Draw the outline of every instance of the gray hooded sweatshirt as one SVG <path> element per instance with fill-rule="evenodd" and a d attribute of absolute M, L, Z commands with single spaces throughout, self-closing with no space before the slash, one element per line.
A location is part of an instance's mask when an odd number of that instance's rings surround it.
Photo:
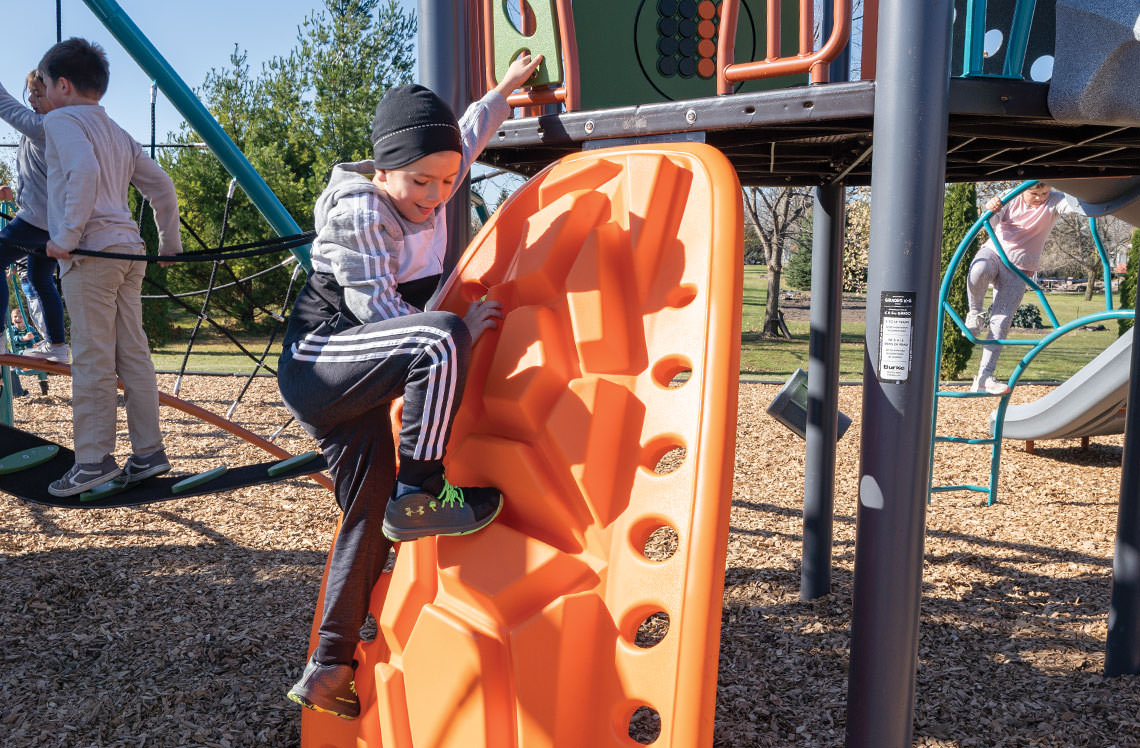
<path fill-rule="evenodd" d="M 22 134 L 17 153 L 17 178 L 16 187 L 19 216 L 22 220 L 42 230 L 47 230 L 47 169 L 45 155 L 44 115 L 37 113 L 13 97 L 0 84 L 0 118 Z"/>
<path fill-rule="evenodd" d="M 402 316 L 420 311 L 403 299 L 397 289 L 398 285 L 441 274 L 447 243 L 445 207 L 489 139 L 510 113 L 510 108 L 502 94 L 492 91 L 468 107 L 459 121 L 463 143 L 462 160 L 453 190 L 424 222 L 414 223 L 401 216 L 384 192 L 370 180 L 375 170 L 372 160 L 339 164 L 334 167 L 328 185 L 317 200 L 314 213 L 316 236 L 312 247 L 311 258 L 314 272 L 331 274 L 342 291 L 346 307 L 361 324 Z M 309 320 L 306 326 L 318 324 L 318 320 Z"/>

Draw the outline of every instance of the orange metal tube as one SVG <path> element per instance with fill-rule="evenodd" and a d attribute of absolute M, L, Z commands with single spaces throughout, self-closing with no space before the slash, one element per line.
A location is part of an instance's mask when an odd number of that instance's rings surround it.
<path fill-rule="evenodd" d="M 578 59 L 574 19 L 570 0 L 555 0 L 558 19 L 563 59 L 564 93 L 563 99 L 567 111 L 576 111 L 580 93 L 579 84 Z"/>
<path fill-rule="evenodd" d="M 809 54 L 811 46 L 812 6 L 811 0 L 801 0 L 800 9 L 801 18 L 800 33 L 801 53 L 795 56 L 734 64 L 734 44 L 738 15 L 739 0 L 726 0 L 722 3 L 718 45 L 718 94 L 732 93 L 732 82 L 789 75 L 808 72 L 812 83 L 826 82 L 828 78 L 827 66 L 840 52 L 849 39 L 851 26 L 851 0 L 833 0 L 835 25 L 827 41 L 819 50 Z M 769 50 L 773 33 L 778 37 L 780 30 L 770 24 L 768 28 Z M 769 3 L 769 8 L 778 3 Z"/>
<path fill-rule="evenodd" d="M 215 426 L 256 446 L 279 458 L 285 459 L 293 456 L 289 452 L 252 432 L 212 412 L 166 393 L 158 392 L 159 402 Z M 31 357 L 8 354 L 0 354 L 0 365 L 47 372 L 71 377 L 71 369 L 69 365 Z M 330 490 L 334 488 L 328 476 L 315 474 L 311 477 L 315 482 Z M 118 381 L 118 387 L 122 389 L 122 382 Z"/>
<path fill-rule="evenodd" d="M 720 18 L 718 31 L 717 54 L 717 95 L 726 95 L 732 93 L 732 83 L 724 76 L 724 71 L 728 64 L 734 59 L 736 30 L 739 12 L 739 0 L 723 0 L 720 7 Z M 769 28 L 771 28 L 771 8 L 776 7 L 778 12 L 779 3 L 769 3 Z"/>
<path fill-rule="evenodd" d="M 782 38 L 780 33 L 771 33 L 770 29 L 781 29 L 782 24 L 781 20 L 782 4 L 779 0 L 768 0 L 767 5 L 767 42 L 766 48 L 767 50 L 766 59 L 771 60 L 778 59 L 781 55 Z M 739 6 L 739 0 L 733 0 L 732 5 Z M 733 27 L 732 39 L 735 39 L 735 27 Z"/>
<path fill-rule="evenodd" d="M 800 5 L 799 42 L 798 56 L 810 55 L 812 51 L 814 38 L 813 16 L 814 14 L 814 3 L 810 0 L 801 0 Z M 778 4 L 773 0 L 769 0 L 774 4 Z M 779 33 L 779 27 L 775 27 Z"/>
<path fill-rule="evenodd" d="M 877 29 L 878 23 L 878 10 L 879 0 L 864 0 L 864 9 L 862 33 L 862 54 L 860 79 L 865 80 L 873 80 L 876 76 Z"/>

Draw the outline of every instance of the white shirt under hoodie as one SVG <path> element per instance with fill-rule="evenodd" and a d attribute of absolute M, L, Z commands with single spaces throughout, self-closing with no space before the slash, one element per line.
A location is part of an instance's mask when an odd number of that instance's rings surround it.
<path fill-rule="evenodd" d="M 101 105 L 72 105 L 53 110 L 44 117 L 46 148 L 48 203 L 48 229 L 52 240 L 63 249 L 103 250 L 116 245 L 144 246 L 128 203 L 128 187 L 132 182 L 152 206 L 158 231 L 159 254 L 170 255 L 182 252 L 176 191 L 172 180 L 142 149 L 136 141 L 109 117 Z M 60 258 L 61 274 L 69 269 L 74 260 Z"/>
<path fill-rule="evenodd" d="M 503 95 L 493 90 L 468 107 L 459 121 L 463 145 L 462 158 L 454 188 L 427 219 L 419 223 L 411 222 L 399 214 L 386 195 L 370 180 L 376 168 L 371 160 L 339 164 L 334 167 L 328 185 L 315 203 L 314 218 L 317 235 L 312 246 L 311 259 L 314 272 L 332 274 L 341 288 L 346 306 L 362 324 L 419 312 L 399 295 L 397 285 L 440 274 L 447 245 L 445 207 L 474 161 L 511 111 Z"/>

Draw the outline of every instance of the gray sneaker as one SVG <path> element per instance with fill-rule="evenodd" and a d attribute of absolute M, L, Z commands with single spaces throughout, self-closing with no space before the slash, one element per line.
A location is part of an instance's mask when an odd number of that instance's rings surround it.
<path fill-rule="evenodd" d="M 354 682 L 354 666 L 342 664 L 323 665 L 310 658 L 300 679 L 290 690 L 287 695 L 290 700 L 314 711 L 332 714 L 343 719 L 355 719 L 360 714 L 360 705 Z"/>
<path fill-rule="evenodd" d="M 112 456 L 108 455 L 103 458 L 102 463 L 75 463 L 71 469 L 60 478 L 50 484 L 48 490 L 51 495 L 58 497 L 63 497 L 78 494 L 111 480 L 123 473 Z"/>
<path fill-rule="evenodd" d="M 69 362 L 70 356 L 70 346 L 66 343 L 54 344 L 47 340 L 43 340 L 25 351 L 23 355 L 31 357 L 41 358 L 46 360 L 65 364 Z"/>
<path fill-rule="evenodd" d="M 435 535 L 465 535 L 479 531 L 488 525 L 497 517 L 503 505 L 501 491 L 492 487 L 455 487 L 441 477 L 442 488 L 437 492 L 426 487 L 412 488 L 391 498 L 386 508 L 382 529 L 384 535 L 393 542 L 404 542 Z"/>
<path fill-rule="evenodd" d="M 134 483 L 170 471 L 171 467 L 163 448 L 145 456 L 131 455 L 123 466 L 122 472 L 126 483 Z"/>

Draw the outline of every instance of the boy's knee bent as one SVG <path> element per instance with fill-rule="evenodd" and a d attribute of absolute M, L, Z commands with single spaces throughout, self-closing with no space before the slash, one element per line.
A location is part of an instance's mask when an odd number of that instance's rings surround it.
<path fill-rule="evenodd" d="M 985 257 L 976 257 L 971 264 L 968 271 L 968 283 L 972 285 L 989 284 L 994 278 L 996 274 L 996 268 L 990 259 Z"/>
<path fill-rule="evenodd" d="M 450 312 L 437 311 L 425 313 L 425 323 L 445 334 L 453 343 L 456 357 L 460 360 L 466 362 L 469 358 L 472 345 L 471 334 L 462 317 Z"/>

